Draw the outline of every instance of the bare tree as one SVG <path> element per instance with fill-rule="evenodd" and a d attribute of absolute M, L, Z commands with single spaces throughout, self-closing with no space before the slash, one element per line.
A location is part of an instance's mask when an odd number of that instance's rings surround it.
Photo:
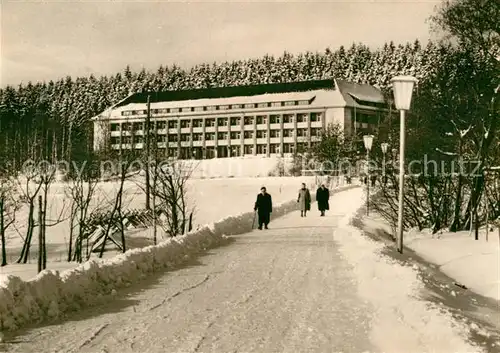
<path fill-rule="evenodd" d="M 112 231 L 117 228 L 121 236 L 121 244 L 122 252 L 126 252 L 126 247 L 125 230 L 123 222 L 126 215 L 123 211 L 124 197 L 124 186 L 126 181 L 131 175 L 132 168 L 136 160 L 136 153 L 132 150 L 122 150 L 120 153 L 118 158 L 119 162 L 119 174 L 118 189 L 113 199 L 111 209 L 107 217 L 107 224 L 104 231 L 103 240 L 99 253 L 101 259 L 104 253 L 106 244 Z"/>
<path fill-rule="evenodd" d="M 74 177 L 71 181 L 66 191 L 72 202 L 70 216 L 70 230 L 67 259 L 69 263 L 73 258 L 78 262 L 82 262 L 83 258 L 83 242 L 87 240 L 87 247 L 86 256 L 89 257 L 88 243 L 89 237 L 92 233 L 90 225 L 92 210 L 90 209 L 91 203 L 95 196 L 98 183 L 98 175 L 95 164 L 87 165 L 87 161 L 84 161 L 82 167 L 79 172 Z M 76 239 L 75 237 L 76 230 Z"/>
<path fill-rule="evenodd" d="M 16 214 L 21 204 L 15 186 L 10 178 L 3 176 L 5 177 L 0 177 L 0 239 L 2 244 L 1 247 L 1 254 L 2 258 L 1 263 L 2 267 L 7 265 L 6 242 L 6 231 L 16 221 Z"/>
<path fill-rule="evenodd" d="M 152 188 L 152 192 L 158 200 L 158 212 L 163 215 L 162 227 L 165 233 L 172 237 L 183 234 L 189 222 L 190 214 L 193 210 L 190 211 L 187 204 L 187 184 L 192 174 L 194 167 L 178 160 L 170 160 L 162 163 L 153 169 L 153 177 L 156 181 Z"/>
<path fill-rule="evenodd" d="M 28 221 L 26 233 L 22 250 L 17 263 L 27 263 L 29 255 L 33 233 L 36 223 L 34 217 L 35 205 L 36 199 L 39 194 L 42 187 L 42 182 L 35 183 L 36 179 L 41 180 L 38 177 L 39 170 L 34 164 L 30 168 L 25 170 L 23 174 L 17 180 L 19 184 L 23 202 L 27 204 L 29 209 L 28 214 Z M 22 180 L 23 176 L 26 180 Z"/>

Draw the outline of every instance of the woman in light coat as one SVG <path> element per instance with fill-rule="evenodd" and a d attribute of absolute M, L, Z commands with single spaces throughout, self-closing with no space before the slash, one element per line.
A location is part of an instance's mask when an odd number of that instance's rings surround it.
<path fill-rule="evenodd" d="M 305 217 L 306 216 L 306 212 L 310 210 L 311 198 L 309 190 L 307 188 L 305 183 L 302 183 L 302 188 L 299 190 L 298 199 L 297 201 L 299 204 L 301 212 L 301 217 Z"/>

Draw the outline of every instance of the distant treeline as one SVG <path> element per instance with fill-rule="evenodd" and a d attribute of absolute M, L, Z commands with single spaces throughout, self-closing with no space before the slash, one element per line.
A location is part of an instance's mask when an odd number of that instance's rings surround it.
<path fill-rule="evenodd" d="M 364 44 L 354 44 L 348 49 L 341 47 L 334 51 L 327 49 L 321 53 L 308 52 L 296 55 L 285 52 L 281 57 L 265 56 L 259 59 L 198 65 L 189 70 L 184 70 L 176 66 L 160 66 L 154 73 L 144 70 L 134 72 L 128 67 L 112 76 L 67 77 L 56 81 L 30 83 L 16 87 L 9 86 L 0 90 L 0 160 L 19 166 L 27 158 L 39 158 L 59 160 L 85 158 L 92 145 L 89 119 L 130 94 L 142 91 L 158 91 L 272 83 L 334 78 L 360 83 L 367 83 L 386 88 L 392 77 L 398 74 L 410 74 L 416 76 L 421 82 L 432 76 L 442 58 L 452 51 L 451 47 L 429 42 L 425 47 L 416 41 L 405 45 L 395 45 L 391 42 L 376 50 L 371 50 Z"/>

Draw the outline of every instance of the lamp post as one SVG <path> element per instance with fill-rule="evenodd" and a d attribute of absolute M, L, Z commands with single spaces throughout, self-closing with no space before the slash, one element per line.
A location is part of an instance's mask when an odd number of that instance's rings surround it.
<path fill-rule="evenodd" d="M 370 180 L 369 163 L 369 153 L 372 147 L 373 139 L 374 135 L 365 135 L 364 137 L 363 135 L 364 145 L 365 146 L 367 153 L 366 157 L 367 169 L 367 200 L 366 207 L 367 215 L 369 215 L 369 198 L 370 194 L 369 193 Z"/>
<path fill-rule="evenodd" d="M 401 254 L 403 251 L 403 229 L 404 195 L 404 182 L 405 168 L 404 164 L 405 156 L 405 113 L 410 107 L 413 89 L 414 86 L 417 81 L 416 77 L 408 76 L 396 76 L 391 81 L 393 85 L 394 97 L 394 102 L 397 109 L 400 110 L 400 140 L 399 163 L 399 191 L 398 214 L 398 250 Z"/>
<path fill-rule="evenodd" d="M 381 148 L 383 155 L 382 173 L 382 176 L 384 184 L 387 179 L 385 172 L 386 164 L 386 155 L 389 144 L 384 142 L 384 143 L 381 144 Z"/>

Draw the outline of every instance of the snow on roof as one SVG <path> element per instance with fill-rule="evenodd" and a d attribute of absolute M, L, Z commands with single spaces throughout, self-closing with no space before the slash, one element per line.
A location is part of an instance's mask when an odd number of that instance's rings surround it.
<path fill-rule="evenodd" d="M 155 109 L 162 108 L 172 108 L 195 107 L 206 106 L 225 105 L 236 104 L 259 103 L 290 101 L 303 101 L 305 100 L 310 101 L 315 97 L 315 92 L 293 92 L 291 93 L 265 94 L 256 96 L 243 96 L 223 98 L 208 98 L 191 100 L 175 101 L 157 102 L 151 103 L 151 107 Z M 147 104 L 141 103 L 132 103 L 122 107 L 122 110 L 144 109 Z"/>
<path fill-rule="evenodd" d="M 383 95 L 381 91 L 373 86 L 366 84 L 358 84 L 345 81 L 339 79 L 337 82 L 338 87 L 344 98 L 349 106 L 359 106 L 363 105 L 362 102 L 366 102 L 384 104 L 385 100 Z"/>

